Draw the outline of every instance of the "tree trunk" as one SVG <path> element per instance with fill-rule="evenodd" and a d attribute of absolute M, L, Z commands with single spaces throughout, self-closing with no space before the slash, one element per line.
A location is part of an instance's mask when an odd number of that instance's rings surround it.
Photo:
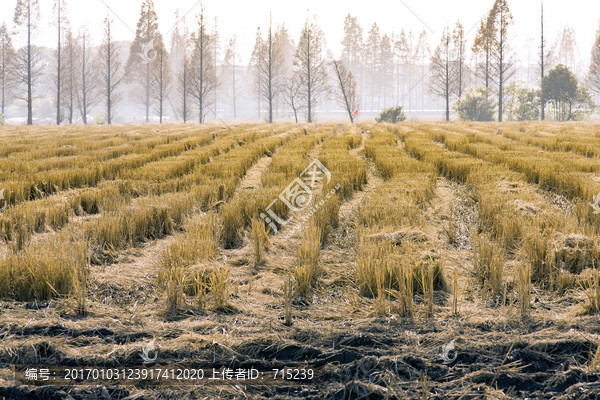
<path fill-rule="evenodd" d="M 446 94 L 445 92 L 446 110 L 446 121 L 449 121 L 450 117 L 450 92 L 449 88 L 450 84 L 449 67 L 448 52 L 447 55 L 445 68 L 446 70 L 446 83 L 445 88 Z"/>
<path fill-rule="evenodd" d="M 32 106 L 32 82 L 31 53 L 31 0 L 28 0 L 27 33 L 27 97 L 27 125 L 33 125 Z"/>
<path fill-rule="evenodd" d="M 311 77 L 311 66 L 310 61 L 311 63 L 310 50 L 310 33 L 307 40 L 307 97 L 308 119 L 308 123 L 312 123 L 312 111 L 311 84 L 312 86 Z"/>
<path fill-rule="evenodd" d="M 87 99 L 86 92 L 87 94 L 86 79 L 86 52 L 85 35 L 84 33 L 82 44 L 82 80 L 81 85 L 82 91 L 82 119 L 84 124 L 87 124 Z"/>
<path fill-rule="evenodd" d="M 108 29 L 107 56 L 107 122 L 109 125 L 112 123 L 111 106 L 112 106 L 111 101 L 112 90 L 111 89 L 111 53 L 110 30 L 110 26 Z"/>
<path fill-rule="evenodd" d="M 58 16 L 57 23 L 58 27 L 57 29 L 58 33 L 57 54 L 57 82 L 56 115 L 56 124 L 60 126 L 61 120 L 60 116 L 61 106 L 61 23 L 60 19 L 61 17 L 60 0 L 57 3 L 57 10 Z"/>
<path fill-rule="evenodd" d="M 233 47 L 233 51 L 232 72 L 232 78 L 233 98 L 233 109 L 234 119 L 237 119 L 236 95 L 236 84 L 235 63 L 236 59 L 235 54 L 235 39 L 234 37 Z"/>
<path fill-rule="evenodd" d="M 541 76 L 540 85 L 541 85 L 544 78 L 544 60 L 545 56 L 544 51 L 544 32 L 543 9 L 543 0 L 541 6 L 541 52 L 540 56 L 541 56 L 540 68 L 541 72 Z M 540 95 L 541 117 L 542 122 L 545 118 L 545 101 L 542 95 Z"/>
<path fill-rule="evenodd" d="M 187 64 L 185 56 L 184 55 L 183 76 L 183 120 L 185 124 L 187 121 Z"/>
<path fill-rule="evenodd" d="M 498 81 L 499 85 L 498 96 L 498 122 L 502 122 L 503 112 L 503 74 L 504 70 L 503 59 L 503 55 L 504 47 L 503 49 L 504 41 L 504 14 L 505 13 L 501 12 L 500 17 L 500 36 L 499 51 L 499 77 Z"/>

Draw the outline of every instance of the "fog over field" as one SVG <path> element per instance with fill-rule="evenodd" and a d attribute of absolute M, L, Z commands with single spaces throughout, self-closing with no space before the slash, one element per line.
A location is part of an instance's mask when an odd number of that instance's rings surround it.
<path fill-rule="evenodd" d="M 143 14 L 149 4 L 131 0 L 117 2 L 113 0 L 65 1 L 37 0 L 32 2 L 32 26 L 29 44 L 36 47 L 33 67 L 31 119 L 29 115 L 26 72 L 11 63 L 10 53 L 5 58 L 3 80 L 2 112 L 7 123 L 22 123 L 35 118 L 37 123 L 108 121 L 105 92 L 98 76 L 88 75 L 86 92 L 90 105 L 83 108 L 81 54 L 84 32 L 90 73 L 101 68 L 100 46 L 105 39 L 105 18 L 111 23 L 111 41 L 115 43 L 115 78 L 124 77 L 115 87 L 116 100 L 110 122 L 183 121 L 183 110 L 191 115 L 200 113 L 195 104 L 184 105 L 183 92 L 193 97 L 193 90 L 182 87 L 183 59 L 194 56 L 191 35 L 198 29 L 198 15 L 203 14 L 207 37 L 210 41 L 211 87 L 204 90 L 210 99 L 202 101 L 209 110 L 203 120 L 293 120 L 299 113 L 302 120 L 309 116 L 303 101 L 295 114 L 283 90 L 294 74 L 297 48 L 304 25 L 309 21 L 321 34 L 319 56 L 327 65 L 333 60 L 340 59 L 356 80 L 359 116 L 370 121 L 385 107 L 403 106 L 409 118 L 439 118 L 447 107 L 433 76 L 433 57 L 447 26 L 453 34 L 458 21 L 461 25 L 461 44 L 453 47 L 451 59 L 461 47 L 461 89 L 449 95 L 451 104 L 469 86 L 487 86 L 494 92 L 499 82 L 486 82 L 478 65 L 482 63 L 482 51 L 474 48 L 481 22 L 487 19 L 493 2 L 460 0 L 455 2 L 439 1 L 414 2 L 410 0 L 362 2 L 319 1 L 291 2 L 262 1 L 252 2 L 218 1 L 154 1 L 149 14 Z M 558 64 L 565 64 L 583 83 L 589 78 L 591 56 L 600 17 L 600 4 L 583 0 L 569 2 L 546 0 L 544 6 L 545 73 Z M 507 20 L 505 64 L 510 65 L 503 77 L 503 86 L 513 83 L 529 88 L 540 88 L 541 0 L 508 3 L 510 16 Z M 155 72 L 149 72 L 143 83 L 136 78 L 143 66 L 138 54 L 155 50 L 153 46 L 143 49 L 151 38 L 160 36 L 166 66 L 161 95 L 151 94 Z M 277 69 L 271 79 L 272 93 L 265 95 L 261 75 L 256 28 L 261 29 L 263 39 L 267 38 L 270 25 L 275 34 Z M 342 121 L 345 117 L 345 107 L 337 97 L 334 72 L 327 66 L 327 92 L 313 104 L 317 115 Z M 27 33 L 22 21 L 15 23 L 16 0 L 4 0 L 0 15 L 15 50 L 27 48 Z M 145 15 L 152 15 L 152 30 L 135 34 L 139 23 L 144 24 Z M 57 52 L 60 30 L 63 52 Z M 82 116 L 82 107 L 88 115 Z"/>

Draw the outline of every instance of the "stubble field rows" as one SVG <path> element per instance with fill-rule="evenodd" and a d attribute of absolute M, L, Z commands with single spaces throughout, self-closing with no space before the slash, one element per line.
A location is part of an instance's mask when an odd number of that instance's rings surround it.
<path fill-rule="evenodd" d="M 600 190 L 600 134 L 595 124 L 551 124 L 404 123 L 399 125 L 367 124 L 193 126 L 189 125 L 55 128 L 6 127 L 0 131 L 0 187 L 6 207 L 0 215 L 0 398 L 296 398 L 333 399 L 426 398 L 447 399 L 595 398 L 599 397 L 600 217 L 594 197 Z M 96 385 L 59 386 L 17 385 L 10 367 L 17 364 L 120 367 L 141 364 L 140 351 L 154 339 L 158 364 L 259 367 L 268 370 L 285 367 L 313 368 L 316 380 L 277 385 L 168 386 Z"/>

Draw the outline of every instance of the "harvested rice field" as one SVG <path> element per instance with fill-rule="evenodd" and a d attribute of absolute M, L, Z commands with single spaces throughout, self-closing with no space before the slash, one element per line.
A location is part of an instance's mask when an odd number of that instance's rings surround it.
<path fill-rule="evenodd" d="M 600 394 L 600 125 L 592 123 L 406 123 L 397 124 L 143 125 L 125 126 L 1 127 L 0 136 L 0 399 L 599 399 Z"/>

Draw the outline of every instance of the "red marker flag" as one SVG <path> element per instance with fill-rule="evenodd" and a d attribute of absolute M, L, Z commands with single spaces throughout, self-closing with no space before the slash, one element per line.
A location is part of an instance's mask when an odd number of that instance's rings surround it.
<path fill-rule="evenodd" d="M 357 108 L 353 113 L 353 115 L 358 115 L 359 111 Z"/>

